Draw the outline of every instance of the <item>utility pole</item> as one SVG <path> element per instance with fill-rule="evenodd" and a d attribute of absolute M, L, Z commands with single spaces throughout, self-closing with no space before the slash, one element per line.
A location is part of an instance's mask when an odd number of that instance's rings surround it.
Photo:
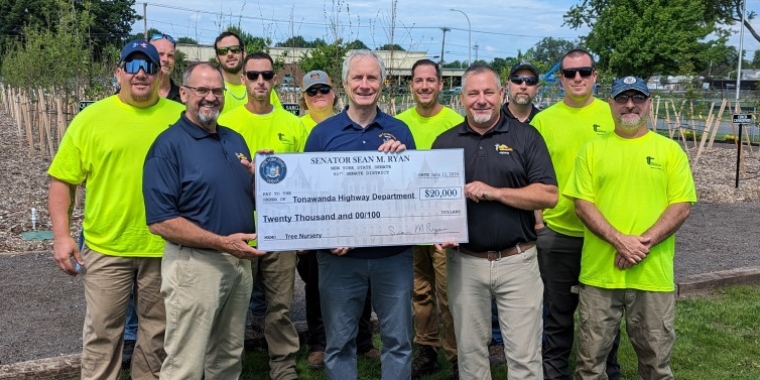
<path fill-rule="evenodd" d="M 147 2 L 143 2 L 143 10 L 144 30 L 144 39 L 147 40 L 148 40 L 148 36 L 147 19 Z"/>
<path fill-rule="evenodd" d="M 479 61 L 478 60 L 478 52 L 479 46 L 476 41 L 476 43 L 473 47 L 473 48 L 475 52 L 475 61 L 469 64 L 471 65 L 475 62 Z"/>
<path fill-rule="evenodd" d="M 441 28 L 440 28 L 443 32 L 442 47 L 440 60 L 439 64 L 442 65 L 444 64 L 444 56 L 445 44 L 445 40 L 446 32 L 449 32 L 451 29 L 447 27 L 443 27 Z"/>

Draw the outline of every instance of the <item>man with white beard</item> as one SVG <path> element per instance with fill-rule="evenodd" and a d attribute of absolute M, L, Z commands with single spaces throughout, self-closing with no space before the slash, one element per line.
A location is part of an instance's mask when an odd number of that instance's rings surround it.
<path fill-rule="evenodd" d="M 624 312 L 628 334 L 638 358 L 638 377 L 644 379 L 673 379 L 669 365 L 671 351 L 675 340 L 674 317 L 674 278 L 675 232 L 690 214 L 691 203 L 696 202 L 696 192 L 687 155 L 677 142 L 648 130 L 647 121 L 652 102 L 645 80 L 629 75 L 613 82 L 609 103 L 615 123 L 614 132 L 595 138 L 580 149 L 571 176 L 562 194 L 574 200 L 576 212 L 585 226 L 581 262 L 579 297 L 578 359 L 574 379 L 606 379 L 606 359 L 611 350 Z"/>
<path fill-rule="evenodd" d="M 166 331 L 164 344 L 167 356 L 161 368 L 161 379 L 237 379 L 241 374 L 246 314 L 252 287 L 251 265 L 249 260 L 265 254 L 248 245 L 248 241 L 255 239 L 254 226 L 253 173 L 240 160 L 251 158 L 246 142 L 240 134 L 216 123 L 224 104 L 224 83 L 220 72 L 206 62 L 190 65 L 184 75 L 180 95 L 187 108 L 178 122 L 158 136 L 146 157 L 142 182 L 147 222 L 150 232 L 166 239 L 161 269 L 161 291 L 166 309 Z"/>

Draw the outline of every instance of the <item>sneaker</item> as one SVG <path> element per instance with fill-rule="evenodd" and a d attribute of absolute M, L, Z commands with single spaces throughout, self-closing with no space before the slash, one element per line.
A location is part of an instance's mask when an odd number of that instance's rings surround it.
<path fill-rule="evenodd" d="M 440 369 L 438 362 L 438 355 L 436 349 L 430 346 L 424 345 L 419 345 L 418 347 L 417 354 L 412 363 L 412 379 L 418 379 L 424 376 L 432 374 L 436 372 Z"/>
<path fill-rule="evenodd" d="M 455 358 L 450 361 L 451 365 L 451 369 L 452 375 L 451 379 L 454 380 L 459 380 L 459 375 L 458 362 L 457 358 Z"/>
<path fill-rule="evenodd" d="M 506 362 L 506 357 L 504 351 L 504 345 L 491 345 L 489 348 L 489 356 L 490 366 L 494 367 L 504 365 Z"/>
<path fill-rule="evenodd" d="M 381 351 L 375 348 L 372 348 L 364 352 L 360 353 L 360 355 L 366 357 L 364 358 L 379 360 L 381 356 Z"/>
<path fill-rule="evenodd" d="M 126 369 L 130 368 L 134 349 L 136 341 L 134 340 L 125 340 L 123 349 L 122 358 L 122 369 Z"/>
<path fill-rule="evenodd" d="M 308 355 L 307 360 L 308 367 L 312 369 L 320 369 L 324 368 L 324 351 L 313 351 Z"/>

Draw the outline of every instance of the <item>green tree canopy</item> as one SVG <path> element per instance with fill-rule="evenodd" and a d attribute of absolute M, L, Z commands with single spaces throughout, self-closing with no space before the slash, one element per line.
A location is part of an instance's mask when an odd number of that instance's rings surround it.
<path fill-rule="evenodd" d="M 236 33 L 242 40 L 246 53 L 250 53 L 258 51 L 262 51 L 269 52 L 269 46 L 272 41 L 261 37 L 255 37 L 249 33 L 243 31 L 239 26 L 229 25 L 226 29 L 226 31 Z"/>
<path fill-rule="evenodd" d="M 525 54 L 526 59 L 537 66 L 545 66 L 550 67 L 558 62 L 565 53 L 577 46 L 577 44 L 571 41 L 550 37 L 545 37 L 539 41 L 536 45 L 527 50 Z"/>
<path fill-rule="evenodd" d="M 348 43 L 346 46 L 349 49 L 359 50 L 363 49 L 367 50 L 370 48 L 364 43 L 358 39 Z"/>
<path fill-rule="evenodd" d="M 703 46 L 699 43 L 716 30 L 717 15 L 710 13 L 711 9 L 704 1 L 686 0 L 583 0 L 580 5 L 573 5 L 565 16 L 565 23 L 576 29 L 585 26 L 591 27 L 591 32 L 581 39 L 589 49 L 599 55 L 599 68 L 617 76 L 634 74 L 646 78 L 657 72 L 666 75 L 694 72 L 698 65 Z"/>
<path fill-rule="evenodd" d="M 405 49 L 399 45 L 397 44 L 385 44 L 377 48 L 377 50 L 390 50 L 401 51 L 405 51 Z"/>
<path fill-rule="evenodd" d="M 198 44 L 196 40 L 192 38 L 183 36 L 176 39 L 177 43 L 186 44 Z"/>
<path fill-rule="evenodd" d="M 294 36 L 289 38 L 284 41 L 276 43 L 275 47 L 294 47 L 307 48 L 312 47 L 312 42 L 305 40 L 303 36 L 297 35 L 299 36 Z"/>
<path fill-rule="evenodd" d="M 104 48 L 109 45 L 120 46 L 127 42 L 133 23 L 142 18 L 132 9 L 135 0 L 0 0 L 0 49 L 0 53 L 4 53 L 8 43 L 25 40 L 24 27 L 31 27 L 37 30 L 49 30 L 55 32 L 61 32 L 56 28 L 61 24 L 60 20 L 73 10 L 78 14 L 87 16 L 87 19 L 81 18 L 79 27 L 86 33 L 86 38 L 93 48 L 92 50 L 96 58 L 101 56 Z"/>
<path fill-rule="evenodd" d="M 348 51 L 348 46 L 339 39 L 332 44 L 328 44 L 314 48 L 308 53 L 304 54 L 299 62 L 299 68 L 304 72 L 308 72 L 312 70 L 321 70 L 327 72 L 334 84 L 338 88 L 340 87 L 341 79 L 342 62 Z"/>

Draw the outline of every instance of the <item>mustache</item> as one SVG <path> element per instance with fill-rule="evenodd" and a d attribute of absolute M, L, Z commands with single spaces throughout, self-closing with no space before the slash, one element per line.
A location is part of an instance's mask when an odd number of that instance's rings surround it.
<path fill-rule="evenodd" d="M 220 101 L 216 100 L 212 101 L 208 101 L 204 99 L 205 100 L 200 100 L 202 101 L 198 104 L 202 107 L 207 106 L 211 106 L 216 107 L 220 106 Z"/>

